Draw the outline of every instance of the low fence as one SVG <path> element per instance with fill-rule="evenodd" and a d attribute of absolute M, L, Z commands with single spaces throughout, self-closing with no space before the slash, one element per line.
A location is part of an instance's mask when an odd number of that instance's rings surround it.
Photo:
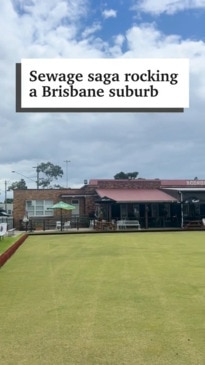
<path fill-rule="evenodd" d="M 57 221 L 61 221 L 61 217 L 50 218 L 52 217 L 49 217 L 45 218 L 30 218 L 29 222 L 24 224 L 23 220 L 18 221 L 20 222 L 15 223 L 15 228 L 21 231 L 25 231 L 44 230 L 55 230 L 56 228 L 56 223 Z M 81 228 L 85 228 L 89 227 L 90 223 L 90 218 L 87 216 L 82 216 L 78 217 L 73 217 L 69 219 L 70 223 L 71 223 L 71 228 L 77 228 L 75 229 Z M 62 226 L 64 226 L 64 223 L 69 220 L 68 219 L 63 219 L 62 222 Z"/>
<path fill-rule="evenodd" d="M 8 230 L 9 229 L 10 229 L 14 228 L 13 221 L 13 217 L 0 217 L 0 223 L 7 223 Z"/>

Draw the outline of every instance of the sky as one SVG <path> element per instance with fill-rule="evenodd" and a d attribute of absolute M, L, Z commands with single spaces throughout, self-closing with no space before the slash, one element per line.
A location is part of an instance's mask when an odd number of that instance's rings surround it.
<path fill-rule="evenodd" d="M 5 196 L 5 180 L 8 186 L 24 177 L 28 187 L 35 188 L 36 173 L 34 167 L 41 163 L 49 161 L 62 167 L 65 175 L 57 182 L 63 186 L 75 187 L 83 186 L 85 180 L 100 178 L 109 179 L 121 171 L 127 172 L 138 171 L 139 177 L 146 178 L 179 179 L 205 178 L 205 47 L 205 0 L 112 0 L 108 1 L 100 0 L 0 0 L 0 22 L 1 26 L 0 49 L 0 81 L 1 85 L 0 114 L 0 202 Z M 15 64 L 20 63 L 22 58 L 123 58 L 188 58 L 190 62 L 190 108 L 181 113 L 15 113 Z M 68 169 L 66 177 L 66 164 Z"/>

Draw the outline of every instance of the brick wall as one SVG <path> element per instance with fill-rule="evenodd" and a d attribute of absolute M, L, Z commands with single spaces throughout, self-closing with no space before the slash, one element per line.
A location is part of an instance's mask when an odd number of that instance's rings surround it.
<path fill-rule="evenodd" d="M 72 199 L 79 199 L 79 211 L 80 215 L 89 215 L 89 213 L 95 209 L 95 204 L 96 196 L 95 189 L 88 187 L 85 189 L 38 189 L 14 190 L 14 202 L 13 211 L 14 225 L 18 225 L 19 222 L 23 217 L 25 213 L 26 200 L 53 200 L 53 205 L 61 200 L 71 204 Z M 63 211 L 63 215 L 67 217 L 73 213 L 67 211 Z M 54 217 L 57 217 L 59 214 L 59 210 L 54 210 Z"/>
<path fill-rule="evenodd" d="M 134 180 L 98 180 L 97 188 L 106 189 L 104 188 L 110 189 L 114 188 L 123 189 L 155 189 L 160 188 L 160 180 L 151 180 L 138 179 Z"/>
<path fill-rule="evenodd" d="M 28 200 L 53 200 L 54 204 L 58 202 L 60 197 L 60 190 L 48 189 L 43 190 L 39 189 L 40 190 L 34 189 L 28 189 L 24 190 L 15 190 L 14 193 L 14 206 L 13 210 L 14 224 L 17 225 L 20 219 L 21 220 L 22 219 L 25 213 L 25 208 L 27 199 Z M 54 210 L 54 214 L 57 214 L 56 210 L 55 212 Z"/>

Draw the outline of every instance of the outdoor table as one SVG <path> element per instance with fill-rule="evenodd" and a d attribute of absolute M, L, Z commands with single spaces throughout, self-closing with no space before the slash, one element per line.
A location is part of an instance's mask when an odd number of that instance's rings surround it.
<path fill-rule="evenodd" d="M 97 221 L 95 225 L 95 229 L 98 230 L 116 230 L 116 225 L 114 223 L 106 221 Z"/>

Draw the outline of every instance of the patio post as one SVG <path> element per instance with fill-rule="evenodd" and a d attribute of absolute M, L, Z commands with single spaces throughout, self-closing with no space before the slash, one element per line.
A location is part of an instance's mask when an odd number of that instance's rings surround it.
<path fill-rule="evenodd" d="M 181 210 L 181 227 L 183 230 L 184 223 L 184 219 L 183 204 L 183 195 L 181 191 L 178 193 L 180 194 L 180 198 Z"/>

